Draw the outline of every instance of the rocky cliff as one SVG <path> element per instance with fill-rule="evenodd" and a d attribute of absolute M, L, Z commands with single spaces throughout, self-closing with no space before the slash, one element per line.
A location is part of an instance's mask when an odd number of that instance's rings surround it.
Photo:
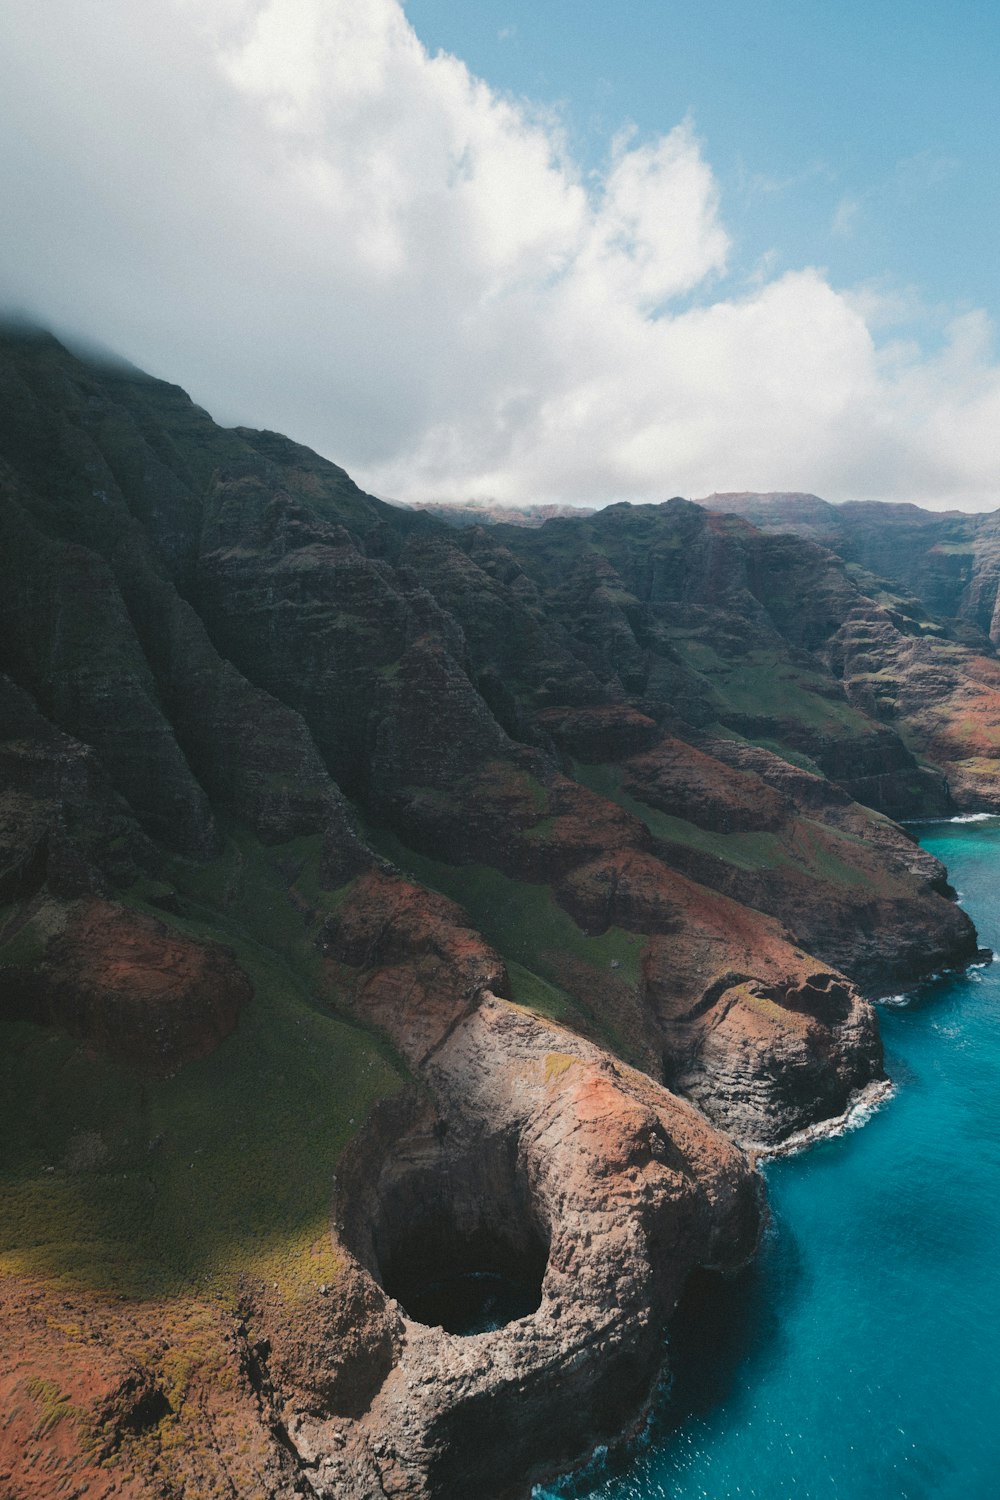
<path fill-rule="evenodd" d="M 818 543 L 835 553 L 864 600 L 816 642 L 820 654 L 843 685 L 849 701 L 902 735 L 920 761 L 940 768 L 946 776 L 950 803 L 964 812 L 996 807 L 1000 796 L 1000 682 L 995 651 L 1000 641 L 1000 512 L 970 515 L 954 512 L 929 512 L 910 505 L 859 502 L 833 506 L 810 495 L 712 495 L 703 504 L 740 514 L 768 533 L 785 532 Z"/>
<path fill-rule="evenodd" d="M 0 340 L 0 766 L 0 1122 L 3 1168 L 0 1481 L 11 1494 L 404 1496 L 523 1495 L 533 1477 L 577 1460 L 636 1421 L 662 1366 L 669 1315 L 692 1268 L 735 1269 L 754 1252 L 763 1207 L 752 1154 L 841 1111 L 884 1072 L 872 998 L 975 955 L 975 935 L 938 866 L 893 819 L 997 804 L 990 754 L 994 647 L 948 593 L 924 600 L 925 574 L 887 579 L 821 541 L 681 501 L 548 518 L 541 526 L 463 525 L 368 497 L 339 468 L 277 434 L 219 428 L 179 390 L 126 367 L 82 362 L 45 334 Z M 477 1280 L 515 1288 L 521 1310 L 476 1332 L 445 1327 L 426 1299 Z M 960 716 L 972 706 L 981 737 L 970 755 Z"/>

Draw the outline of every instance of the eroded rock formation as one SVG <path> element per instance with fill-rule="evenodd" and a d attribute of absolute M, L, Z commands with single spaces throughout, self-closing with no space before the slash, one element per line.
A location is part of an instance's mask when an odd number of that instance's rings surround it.
<path fill-rule="evenodd" d="M 374 1126 L 355 1143 L 341 1175 L 345 1238 L 375 1278 L 402 1298 L 399 1360 L 360 1425 L 359 1438 L 370 1448 L 383 1490 L 400 1495 L 512 1492 L 540 1474 L 576 1461 L 636 1419 L 663 1361 L 663 1326 L 693 1265 L 733 1270 L 752 1254 L 760 1228 L 760 1188 L 744 1157 L 687 1104 L 578 1038 L 489 996 L 436 1053 L 428 1070 L 436 1108 L 407 1121 L 393 1141 Z M 493 1264 L 541 1277 L 539 1310 L 498 1330 L 462 1338 L 407 1317 L 405 1292 L 420 1275 Z M 302 1420 L 295 1430 L 314 1455 L 324 1452 L 323 1425 Z M 316 1475 L 337 1493 L 337 1454 L 322 1457 Z"/>

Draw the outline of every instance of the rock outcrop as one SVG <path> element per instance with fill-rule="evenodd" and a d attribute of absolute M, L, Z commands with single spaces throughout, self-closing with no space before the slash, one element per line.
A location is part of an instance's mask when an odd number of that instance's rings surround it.
<path fill-rule="evenodd" d="M 355 1142 L 338 1178 L 343 1239 L 393 1300 L 399 1321 L 400 1356 L 361 1422 L 355 1442 L 366 1445 L 383 1491 L 401 1496 L 519 1493 L 530 1480 L 579 1460 L 637 1418 L 662 1364 L 663 1327 L 694 1264 L 734 1270 L 752 1254 L 760 1228 L 760 1186 L 741 1155 L 691 1107 L 582 1040 L 488 995 L 435 1053 L 427 1069 L 435 1105 L 386 1126 L 378 1119 Z M 486 1265 L 512 1266 L 541 1281 L 538 1310 L 497 1330 L 464 1337 L 420 1324 L 407 1314 L 406 1298 L 421 1276 Z M 344 1493 L 352 1462 L 332 1446 L 321 1422 L 300 1417 L 290 1423 L 314 1463 L 321 1493 Z"/>
<path fill-rule="evenodd" d="M 871 717 L 901 729 L 922 760 L 944 774 L 951 809 L 970 811 L 1000 807 L 1000 688 L 995 651 L 1000 639 L 1000 526 L 997 513 L 928 512 L 911 505 L 859 502 L 833 506 L 812 495 L 713 495 L 703 504 L 743 515 L 767 533 L 792 533 L 837 553 L 859 592 L 853 608 L 830 624 L 818 646 L 834 673 L 843 683 L 849 700 Z M 913 809 L 887 796 L 879 803 L 896 816 L 913 815 Z"/>
<path fill-rule="evenodd" d="M 20 940 L 21 961 L 0 966 L 0 1017 L 59 1026 L 112 1058 L 145 1071 L 167 1073 L 213 1050 L 236 1026 L 241 1008 L 251 999 L 252 987 L 229 950 L 218 944 L 200 942 L 143 913 L 96 898 L 64 904 L 42 898 L 24 912 L 24 925 L 6 933 L 9 947 Z"/>

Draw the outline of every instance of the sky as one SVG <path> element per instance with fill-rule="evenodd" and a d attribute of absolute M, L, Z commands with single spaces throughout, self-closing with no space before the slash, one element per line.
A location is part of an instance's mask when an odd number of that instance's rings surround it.
<path fill-rule="evenodd" d="M 343 465 L 367 489 L 390 498 L 598 504 L 737 490 L 806 490 L 834 499 L 887 499 L 980 510 L 1000 507 L 1000 106 L 1000 7 L 982 0 L 842 0 L 829 5 L 793 0 L 533 0 L 144 0 L 5 0 L 0 10 L 0 306 L 104 345 L 186 389 L 220 421 L 281 429 Z"/>

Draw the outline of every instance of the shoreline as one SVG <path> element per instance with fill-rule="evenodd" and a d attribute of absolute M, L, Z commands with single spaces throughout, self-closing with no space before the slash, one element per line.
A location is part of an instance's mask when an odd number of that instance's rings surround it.
<path fill-rule="evenodd" d="M 949 817 L 900 819 L 895 820 L 903 827 L 940 826 L 980 823 L 996 819 L 1000 821 L 1000 811 L 995 812 L 983 811 L 984 812 L 964 813 Z"/>
<path fill-rule="evenodd" d="M 864 1126 L 884 1104 L 896 1094 L 897 1086 L 890 1078 L 873 1081 L 852 1095 L 845 1110 L 839 1115 L 815 1123 L 796 1132 L 777 1145 L 747 1148 L 753 1164 L 798 1154 L 821 1141 L 840 1137 Z"/>
<path fill-rule="evenodd" d="M 639 1447 L 652 1440 L 655 1403 L 667 1393 L 674 1379 L 667 1346 L 663 1370 L 635 1422 L 614 1440 L 597 1444 L 582 1463 L 568 1471 L 532 1482 L 525 1500 L 582 1500 L 577 1487 L 591 1477 L 597 1482 L 611 1455 L 631 1446 Z M 755 1170 L 769 1162 L 801 1154 L 824 1141 L 836 1139 L 863 1128 L 898 1092 L 898 1086 L 890 1077 L 874 1081 L 851 1095 L 845 1108 L 840 1114 L 805 1127 L 775 1146 L 748 1145 L 744 1149 L 751 1165 Z M 906 992 L 877 998 L 871 1003 L 893 1009 L 908 1008 L 920 986 L 946 976 L 943 972 L 931 972 Z M 913 825 L 975 824 L 1000 820 L 1000 813 L 975 813 L 940 819 L 907 820 Z M 946 973 L 957 974 L 985 968 L 1000 958 L 996 951 L 980 948 L 971 962 Z"/>

